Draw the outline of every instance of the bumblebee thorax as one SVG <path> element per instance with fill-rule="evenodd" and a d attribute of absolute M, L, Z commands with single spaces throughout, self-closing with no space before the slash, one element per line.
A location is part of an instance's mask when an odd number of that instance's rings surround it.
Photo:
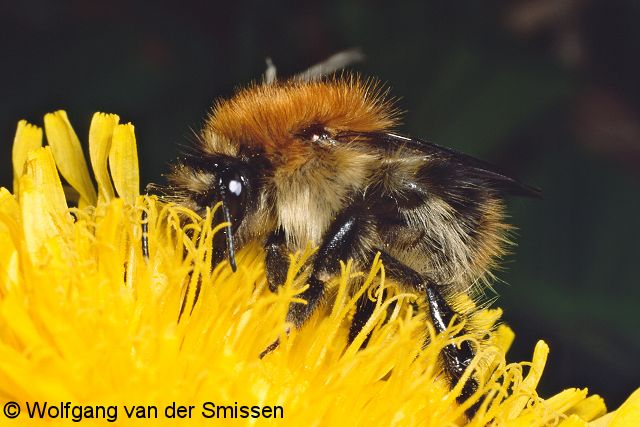
<path fill-rule="evenodd" d="M 391 129 L 396 123 L 397 112 L 390 101 L 386 100 L 376 81 L 370 80 L 363 81 L 354 75 L 340 78 L 332 78 L 315 81 L 305 81 L 293 80 L 268 84 L 255 84 L 241 90 L 229 100 L 220 101 L 216 103 L 205 125 L 205 134 L 217 135 L 231 145 L 259 149 L 276 159 L 298 159 L 309 154 L 310 146 L 315 141 L 300 139 L 300 131 L 315 126 L 321 126 L 336 132 L 345 131 L 383 131 Z M 210 146 L 213 152 L 221 148 Z M 204 140 L 205 148 L 208 142 Z"/>

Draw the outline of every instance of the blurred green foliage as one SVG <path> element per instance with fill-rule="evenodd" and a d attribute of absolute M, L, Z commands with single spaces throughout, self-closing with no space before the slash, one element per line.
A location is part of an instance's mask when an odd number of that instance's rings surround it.
<path fill-rule="evenodd" d="M 447 145 L 494 162 L 544 191 L 544 200 L 514 200 L 511 204 L 512 222 L 518 226 L 517 246 L 498 276 L 509 285 L 496 284 L 505 319 L 518 333 L 512 359 L 528 359 L 537 338 L 550 341 L 552 352 L 542 387 L 549 393 L 571 386 L 586 386 L 605 397 L 610 406 L 618 405 L 640 382 L 640 324 L 638 310 L 640 291 L 635 269 L 639 251 L 640 89 L 637 83 L 640 7 L 631 0 L 572 2 L 564 0 L 427 2 L 337 1 L 311 3 L 237 2 L 140 2 L 81 0 L 62 2 L 31 0 L 0 5 L 0 50 L 3 60 L 0 69 L 0 185 L 11 186 L 10 147 L 16 123 L 22 118 L 41 124 L 43 113 L 64 107 L 84 141 L 93 111 L 114 112 L 137 126 L 143 183 L 161 181 L 167 163 L 177 155 L 180 144 L 186 144 L 215 98 L 232 94 L 235 87 L 260 78 L 266 56 L 272 57 L 282 75 L 295 73 L 339 50 L 359 46 L 368 58 L 355 69 L 388 83 L 405 113 L 402 131 Z"/>

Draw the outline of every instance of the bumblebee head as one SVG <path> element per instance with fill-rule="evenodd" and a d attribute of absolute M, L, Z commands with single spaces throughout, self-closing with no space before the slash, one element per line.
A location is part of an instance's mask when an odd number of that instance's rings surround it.
<path fill-rule="evenodd" d="M 175 165 L 169 177 L 171 184 L 170 188 L 171 192 L 170 197 L 176 199 L 181 204 L 188 206 L 198 213 L 203 214 L 207 208 L 214 208 L 216 204 L 221 203 L 214 216 L 214 223 L 228 223 L 214 238 L 214 260 L 216 264 L 224 259 L 225 253 L 233 270 L 236 271 L 235 254 L 236 246 L 234 237 L 250 211 L 255 208 L 255 200 L 260 184 L 258 177 L 262 165 L 250 158 L 236 157 L 223 154 L 196 153 L 188 154 L 179 164 Z"/>

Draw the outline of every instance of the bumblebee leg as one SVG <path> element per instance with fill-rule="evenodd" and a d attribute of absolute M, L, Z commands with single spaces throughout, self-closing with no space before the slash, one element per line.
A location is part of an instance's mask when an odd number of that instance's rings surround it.
<path fill-rule="evenodd" d="M 311 274 L 307 282 L 308 288 L 298 296 L 306 301 L 306 303 L 293 303 L 289 310 L 287 320 L 299 327 L 306 321 L 315 310 L 323 295 L 325 278 L 335 276 L 339 271 L 339 261 L 348 259 L 357 253 L 365 252 L 363 244 L 375 228 L 370 226 L 372 218 L 360 204 L 355 204 L 348 207 L 336 217 L 326 233 L 323 241 L 314 257 Z M 289 265 L 289 257 L 290 250 L 286 245 L 286 239 L 282 230 L 278 230 L 268 237 L 265 247 L 266 253 L 266 270 L 269 287 L 274 292 L 285 280 Z"/>
<path fill-rule="evenodd" d="M 279 286 L 283 285 L 285 281 L 289 266 L 289 251 L 286 244 L 284 233 L 281 229 L 278 229 L 267 238 L 265 246 L 266 257 L 265 258 L 265 265 L 267 281 L 270 291 L 275 293 Z M 280 342 L 279 337 L 260 353 L 259 358 L 261 359 L 274 350 L 279 346 Z"/>
<path fill-rule="evenodd" d="M 348 341 L 349 345 L 355 339 L 371 316 L 376 306 L 376 302 L 370 299 L 368 293 L 365 292 L 358 300 L 356 304 L 356 310 L 350 326 Z M 370 337 L 368 334 L 361 347 L 362 348 L 366 347 Z"/>
<path fill-rule="evenodd" d="M 148 229 L 148 216 L 146 210 L 143 210 L 141 215 L 142 221 L 141 225 L 142 233 L 141 240 L 142 250 L 142 254 L 145 260 L 149 260 L 149 252 Z"/>
<path fill-rule="evenodd" d="M 453 344 L 449 344 L 443 348 L 443 355 L 445 370 L 447 374 L 453 383 L 457 383 L 460 379 L 470 364 L 476 354 L 469 341 L 462 341 L 459 347 Z M 437 289 L 433 284 L 428 284 L 426 290 L 431 318 L 435 329 L 439 333 L 443 332 L 451 322 L 455 313 Z M 457 399 L 460 403 L 464 402 L 476 392 L 478 388 L 478 383 L 471 375 L 464 385 Z M 478 408 L 480 401 L 467 410 L 467 414 L 471 419 Z M 461 334 L 466 333 L 462 329 Z"/>
<path fill-rule="evenodd" d="M 375 228 L 372 223 L 373 219 L 366 209 L 359 204 L 354 204 L 338 215 L 326 233 L 323 241 L 313 260 L 312 271 L 307 283 L 308 288 L 298 296 L 307 303 L 292 303 L 286 319 L 299 328 L 313 313 L 321 300 L 324 293 L 324 278 L 333 277 L 339 273 L 339 261 L 351 258 L 357 254 L 372 252 L 365 249 L 365 242 L 371 239 L 371 235 Z M 289 253 L 283 233 L 279 231 L 269 237 L 265 246 L 267 277 L 270 289 L 274 291 L 285 281 L 289 263 Z M 352 326 L 350 334 L 353 339 L 369 318 L 374 307 L 363 300 L 356 312 L 354 319 L 355 326 Z M 273 344 L 269 351 L 277 348 L 277 343 Z"/>
<path fill-rule="evenodd" d="M 276 292 L 277 288 L 283 285 L 286 280 L 289 264 L 289 250 L 286 245 L 284 233 L 280 228 L 269 236 L 265 245 L 265 250 L 266 254 L 265 265 L 267 280 L 269 288 L 272 292 Z"/>
<path fill-rule="evenodd" d="M 339 261 L 348 259 L 358 252 L 363 252 L 363 242 L 374 228 L 367 226 L 372 219 L 363 214 L 363 209 L 358 203 L 349 207 L 339 214 L 329 228 L 319 249 L 314 257 L 311 274 L 307 282 L 308 288 L 298 296 L 307 303 L 292 303 L 286 319 L 298 327 L 302 326 L 315 310 L 321 300 L 324 293 L 324 277 L 334 277 L 339 271 Z M 266 271 L 270 289 L 274 292 L 285 280 L 289 264 L 289 250 L 286 246 L 286 240 L 282 231 L 277 231 L 268 238 L 265 246 L 266 254 Z M 262 353 L 261 357 L 277 347 L 277 341 Z M 365 317 L 359 316 L 365 323 L 370 315 Z"/>
<path fill-rule="evenodd" d="M 266 256 L 265 263 L 267 279 L 270 291 L 274 292 L 285 282 L 289 266 L 289 255 L 290 251 L 287 246 L 284 234 L 282 230 L 278 230 L 270 235 L 265 245 Z M 322 273 L 326 263 L 325 259 L 323 263 L 317 258 L 324 254 L 323 245 L 317 255 L 316 260 L 313 265 L 313 270 L 308 282 L 308 288 L 298 296 L 305 300 L 307 304 L 295 303 L 290 307 L 287 320 L 293 322 L 297 327 L 301 326 L 313 311 L 317 305 L 321 298 L 324 290 L 324 284 L 317 276 L 318 272 Z"/>
<path fill-rule="evenodd" d="M 324 293 L 324 282 L 322 278 L 335 276 L 339 271 L 339 261 L 351 258 L 356 254 L 364 252 L 364 243 L 374 229 L 370 225 L 372 218 L 368 217 L 365 210 L 358 204 L 354 204 L 338 215 L 325 235 L 324 240 L 314 258 L 312 272 L 308 282 L 308 287 L 299 297 L 305 300 L 307 304 L 293 303 L 289 309 L 288 320 L 292 322 L 299 327 L 306 321 L 315 310 Z"/>
<path fill-rule="evenodd" d="M 367 292 L 358 299 L 356 304 L 356 308 L 350 327 L 348 338 L 348 343 L 351 344 L 370 318 L 376 306 L 376 301 L 370 299 Z M 396 302 L 394 300 L 387 308 L 387 317 L 391 316 L 396 306 Z M 361 349 L 367 347 L 371 334 L 370 332 L 361 345 Z M 387 291 L 384 289 L 381 297 L 383 301 L 387 298 Z"/>
<path fill-rule="evenodd" d="M 148 217 L 147 210 L 143 208 L 141 215 L 141 231 L 142 229 L 141 243 L 142 255 L 147 262 L 149 259 L 149 250 L 148 227 Z M 145 188 L 145 196 L 149 196 L 150 193 L 153 187 L 153 184 L 148 184 Z"/>
<path fill-rule="evenodd" d="M 307 282 L 308 288 L 298 296 L 305 300 L 306 304 L 292 303 L 286 320 L 293 322 L 297 327 L 301 326 L 314 310 L 321 298 L 324 290 L 324 283 L 318 276 L 337 272 L 337 266 L 338 260 L 343 259 L 339 256 L 345 251 L 341 246 L 340 254 L 334 255 L 339 238 L 350 230 L 352 222 L 347 221 L 347 225 L 340 227 L 338 233 L 330 234 L 328 241 L 323 244 L 314 258 L 312 272 Z M 266 255 L 265 265 L 268 284 L 271 291 L 275 292 L 285 281 L 289 265 L 289 250 L 286 245 L 284 234 L 280 229 L 268 237 L 265 247 Z"/>
<path fill-rule="evenodd" d="M 412 269 L 406 266 L 385 252 L 381 251 L 381 259 L 385 267 L 385 271 L 388 276 L 417 290 L 425 293 L 428 302 L 431 321 L 437 333 L 443 333 L 451 323 L 456 313 L 446 301 L 439 290 L 439 286 L 432 281 L 424 278 Z M 454 343 L 444 346 L 443 353 L 444 369 L 452 384 L 457 383 L 475 356 L 475 352 L 469 341 L 463 341 L 458 348 Z M 466 382 L 457 400 L 461 403 L 467 400 L 478 388 L 478 382 L 471 376 Z M 477 409 L 477 404 L 467 411 L 467 417 L 472 418 Z M 463 329 L 460 334 L 465 334 Z"/>

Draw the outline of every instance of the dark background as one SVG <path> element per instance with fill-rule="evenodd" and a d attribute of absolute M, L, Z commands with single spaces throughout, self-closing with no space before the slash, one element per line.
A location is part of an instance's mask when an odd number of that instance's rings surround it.
<path fill-rule="evenodd" d="M 279 4 L 267 2 L 156 1 L 136 4 L 125 2 L 23 0 L 0 4 L 0 185 L 11 187 L 10 148 L 17 120 L 24 118 L 41 125 L 43 113 L 64 107 L 83 142 L 93 111 L 114 112 L 136 125 L 143 183 L 161 181 L 161 174 L 181 143 L 187 142 L 190 128 L 197 129 L 214 98 L 229 95 L 235 87 L 261 77 L 266 56 L 272 57 L 281 75 L 296 73 L 338 51 L 358 45 L 368 57 L 357 69 L 386 81 L 407 111 L 401 131 L 454 147 L 497 164 L 544 190 L 544 200 L 512 200 L 512 222 L 518 226 L 517 247 L 498 276 L 508 285 L 496 284 L 505 319 L 518 333 L 511 360 L 529 359 L 536 339 L 548 340 L 552 351 L 541 388 L 543 396 L 570 386 L 586 386 L 604 396 L 610 407 L 617 406 L 640 382 L 640 290 L 638 278 L 640 151 L 640 3 L 633 0 L 569 0 L 414 2 L 365 1 Z"/>

